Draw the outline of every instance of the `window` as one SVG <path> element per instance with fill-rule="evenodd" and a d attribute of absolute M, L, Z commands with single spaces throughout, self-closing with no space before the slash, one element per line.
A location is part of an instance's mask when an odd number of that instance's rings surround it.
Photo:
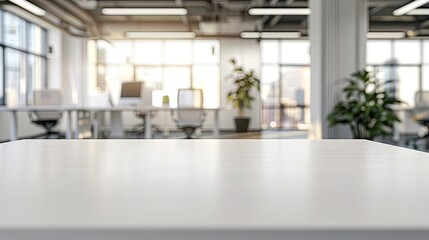
<path fill-rule="evenodd" d="M 92 91 L 96 91 L 103 92 L 108 91 L 111 93 L 119 92 L 120 82 L 129 81 L 143 81 L 145 86 L 157 91 L 154 93 L 154 97 L 152 103 L 156 106 L 162 106 L 162 95 L 169 95 L 171 107 L 177 105 L 177 90 L 180 88 L 198 88 L 203 89 L 205 107 L 218 107 L 220 100 L 220 46 L 219 41 L 215 40 L 137 40 L 133 41 L 125 40 L 108 41 L 100 40 L 97 43 L 97 81 L 92 87 Z"/>
<path fill-rule="evenodd" d="M 24 105 L 28 103 L 30 94 L 32 91 L 40 89 L 44 87 L 46 83 L 46 36 L 47 34 L 46 30 L 11 13 L 4 11 L 0 11 L 1 26 L 3 34 L 0 40 L 0 105 L 8 104 L 9 105 Z"/>
<path fill-rule="evenodd" d="M 396 96 L 410 105 L 410 106 L 414 106 L 414 98 L 415 92 L 422 90 L 429 90 L 429 41 L 425 40 L 368 40 L 367 45 L 367 69 L 373 71 L 374 71 L 376 78 L 380 81 L 395 80 L 395 92 Z"/>
<path fill-rule="evenodd" d="M 306 128 L 309 118 L 310 88 L 310 45 L 308 40 L 265 40 L 261 42 L 261 94 L 263 106 L 263 123 L 262 128 L 272 128 L 295 129 Z"/>
<path fill-rule="evenodd" d="M 4 33 L 4 41 L 5 45 L 6 45 L 18 48 L 23 48 L 24 46 L 24 41 L 23 41 L 25 37 L 24 34 L 25 34 L 24 27 L 25 22 L 20 18 L 14 15 L 7 12 L 4 12 L 3 19 L 4 27 L 3 25 Z"/>

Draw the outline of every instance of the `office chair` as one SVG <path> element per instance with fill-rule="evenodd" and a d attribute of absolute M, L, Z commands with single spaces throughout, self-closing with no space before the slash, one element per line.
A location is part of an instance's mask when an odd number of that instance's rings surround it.
<path fill-rule="evenodd" d="M 178 128 L 184 131 L 187 139 L 191 139 L 196 129 L 202 127 L 203 124 L 206 118 L 206 111 L 202 110 L 203 104 L 203 93 L 201 89 L 178 89 L 177 103 L 178 105 L 177 109 L 171 112 L 172 117 L 176 124 Z"/>
<path fill-rule="evenodd" d="M 122 82 L 121 93 L 119 103 L 121 105 L 152 105 L 151 101 L 152 95 L 152 89 L 144 87 L 144 82 Z M 156 116 L 156 111 L 152 111 L 148 112 L 144 111 L 135 111 L 134 113 L 136 117 L 142 120 L 139 124 L 135 125 L 130 131 L 139 135 L 144 134 L 145 130 L 145 122 L 146 114 L 150 114 L 151 119 Z M 152 132 L 161 132 L 160 128 L 156 125 L 152 125 Z"/>
<path fill-rule="evenodd" d="M 58 138 L 64 138 L 63 134 L 57 131 L 52 130 L 57 124 L 61 118 L 62 112 L 60 111 L 32 111 L 28 113 L 31 122 L 44 128 L 45 129 L 45 133 L 38 135 L 32 136 L 32 138 L 42 138 L 40 137 L 48 138 L 51 136 L 55 136 Z M 60 91 L 56 90 L 42 90 L 38 91 L 33 91 L 33 106 L 60 106 L 62 102 L 62 96 Z"/>
<path fill-rule="evenodd" d="M 153 118 L 157 115 L 157 111 L 144 112 L 140 111 L 135 111 L 135 116 L 141 119 L 141 123 L 137 124 L 131 131 L 139 135 L 140 135 L 144 134 L 145 130 L 145 119 L 147 114 L 150 114 L 150 117 Z M 161 128 L 156 124 L 151 124 L 151 131 L 154 133 L 158 133 L 162 132 Z"/>
<path fill-rule="evenodd" d="M 422 139 L 426 140 L 426 149 L 429 149 L 429 91 L 418 91 L 415 95 L 415 107 L 411 116 L 412 119 L 419 124 L 426 127 L 427 131 L 423 136 L 419 136 L 411 139 L 407 141 L 406 145 L 412 144 L 415 149 L 417 149 L 417 142 Z"/>

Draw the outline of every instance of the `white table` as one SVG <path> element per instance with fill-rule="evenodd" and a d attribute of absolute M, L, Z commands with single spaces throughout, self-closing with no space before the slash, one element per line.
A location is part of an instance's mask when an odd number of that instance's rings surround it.
<path fill-rule="evenodd" d="M 73 105 L 68 105 L 70 106 L 64 105 L 66 106 L 27 106 L 5 107 L 0 107 L 0 112 L 9 112 L 9 140 L 13 141 L 17 140 L 18 130 L 18 112 L 24 112 L 41 111 L 50 112 L 48 111 L 57 112 L 66 112 L 67 114 L 66 127 L 67 125 L 65 137 L 69 139 L 73 138 L 72 134 L 73 130 L 72 121 L 72 112 L 76 111 L 80 109 L 80 107 Z"/>
<path fill-rule="evenodd" d="M 72 105 L 70 106 L 28 106 L 6 107 L 0 107 L 0 112 L 10 112 L 9 131 L 9 139 L 12 141 L 17 140 L 18 124 L 18 119 L 17 112 L 44 111 L 59 111 L 67 113 L 66 132 L 66 139 L 78 138 L 78 130 L 76 126 L 76 135 L 73 137 L 72 114 L 73 112 L 84 111 L 90 112 L 94 116 L 93 127 L 93 136 L 97 139 L 99 128 L 99 124 L 96 115 L 101 112 L 110 112 L 111 116 L 111 127 L 112 131 L 111 135 L 114 137 L 124 137 L 124 131 L 122 121 L 122 112 L 127 111 L 139 111 L 143 112 L 160 111 L 170 111 L 176 108 L 163 107 L 143 106 L 107 106 L 103 107 L 81 106 Z M 205 111 L 214 111 L 214 117 L 213 136 L 215 137 L 219 136 L 219 126 L 220 122 L 219 115 L 220 108 L 204 108 Z M 146 114 L 145 123 L 145 129 L 151 129 L 151 121 L 150 114 Z M 150 139 L 152 136 L 152 131 L 145 131 L 145 138 Z"/>
<path fill-rule="evenodd" d="M 429 154 L 366 141 L 340 140 L 309 141 L 305 140 L 62 140 L 26 140 L 0 144 L 0 239 L 17 240 L 37 239 L 110 240 L 114 239 L 129 240 L 203 239 L 266 240 L 429 240 Z"/>
<path fill-rule="evenodd" d="M 128 111 L 135 112 L 133 111 L 145 112 L 149 113 L 153 111 L 170 111 L 175 110 L 178 108 L 164 107 L 160 107 L 148 106 L 144 105 L 140 106 L 136 106 L 120 106 L 92 107 L 88 106 L 82 108 L 85 110 L 91 112 L 92 115 L 94 115 L 93 130 L 93 135 L 96 139 L 98 135 L 98 128 L 99 124 L 96 116 L 98 113 L 105 112 L 110 112 L 111 118 L 111 136 L 116 137 L 124 137 L 124 131 L 122 121 L 122 112 Z M 214 124 L 212 132 L 214 137 L 218 137 L 220 132 L 220 125 L 219 112 L 222 108 L 202 108 L 202 110 L 207 111 L 214 111 L 213 118 Z M 149 129 L 149 131 L 145 131 L 145 138 L 148 139 L 152 138 L 151 123 L 151 118 L 150 114 L 146 114 L 144 124 L 145 122 L 145 129 Z M 196 108 L 180 108 L 183 110 L 191 110 Z"/>

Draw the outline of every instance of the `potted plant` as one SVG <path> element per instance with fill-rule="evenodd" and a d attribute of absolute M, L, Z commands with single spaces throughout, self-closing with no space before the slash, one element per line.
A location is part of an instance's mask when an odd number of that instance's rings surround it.
<path fill-rule="evenodd" d="M 349 126 L 353 136 L 356 139 L 365 139 L 372 140 L 377 137 L 383 137 L 393 135 L 394 124 L 400 121 L 396 113 L 391 107 L 402 102 L 387 90 L 395 82 L 391 80 L 383 82 L 377 81 L 373 74 L 367 71 L 363 70 L 354 73 L 348 78 L 344 80 L 347 83 L 342 91 L 345 97 L 344 100 L 338 102 L 334 107 L 332 111 L 327 117 L 328 125 L 331 127 L 342 124 Z"/>
<path fill-rule="evenodd" d="M 250 121 L 250 117 L 245 117 L 244 109 L 246 108 L 250 109 L 255 98 L 251 94 L 252 89 L 255 89 L 259 94 L 260 88 L 260 81 L 255 75 L 253 70 L 246 71 L 243 67 L 238 65 L 236 60 L 233 57 L 230 61 L 233 68 L 232 72 L 229 76 L 229 79 L 233 81 L 235 88 L 227 93 L 227 98 L 228 102 L 232 102 L 237 111 L 237 115 L 235 119 L 235 124 L 237 132 L 247 132 Z"/>

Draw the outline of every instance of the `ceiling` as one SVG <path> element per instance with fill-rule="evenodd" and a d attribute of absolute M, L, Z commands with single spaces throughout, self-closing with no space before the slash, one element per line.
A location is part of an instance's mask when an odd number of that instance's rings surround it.
<path fill-rule="evenodd" d="M 39 0 L 28 0 L 50 12 L 46 19 L 54 23 L 73 32 L 77 35 L 99 37 L 123 37 L 124 31 L 194 31 L 199 36 L 238 36 L 241 31 L 300 31 L 305 37 L 308 26 L 307 16 L 251 16 L 247 12 L 250 7 L 308 7 L 308 0 L 151 0 Z M 429 16 L 394 16 L 392 12 L 399 7 L 411 1 L 407 0 L 369 0 L 370 31 L 402 31 L 415 30 L 421 35 L 429 35 Z M 163 16 L 159 17 L 149 16 L 106 16 L 101 13 L 101 9 L 106 7 L 185 7 L 189 13 L 185 16 Z"/>

